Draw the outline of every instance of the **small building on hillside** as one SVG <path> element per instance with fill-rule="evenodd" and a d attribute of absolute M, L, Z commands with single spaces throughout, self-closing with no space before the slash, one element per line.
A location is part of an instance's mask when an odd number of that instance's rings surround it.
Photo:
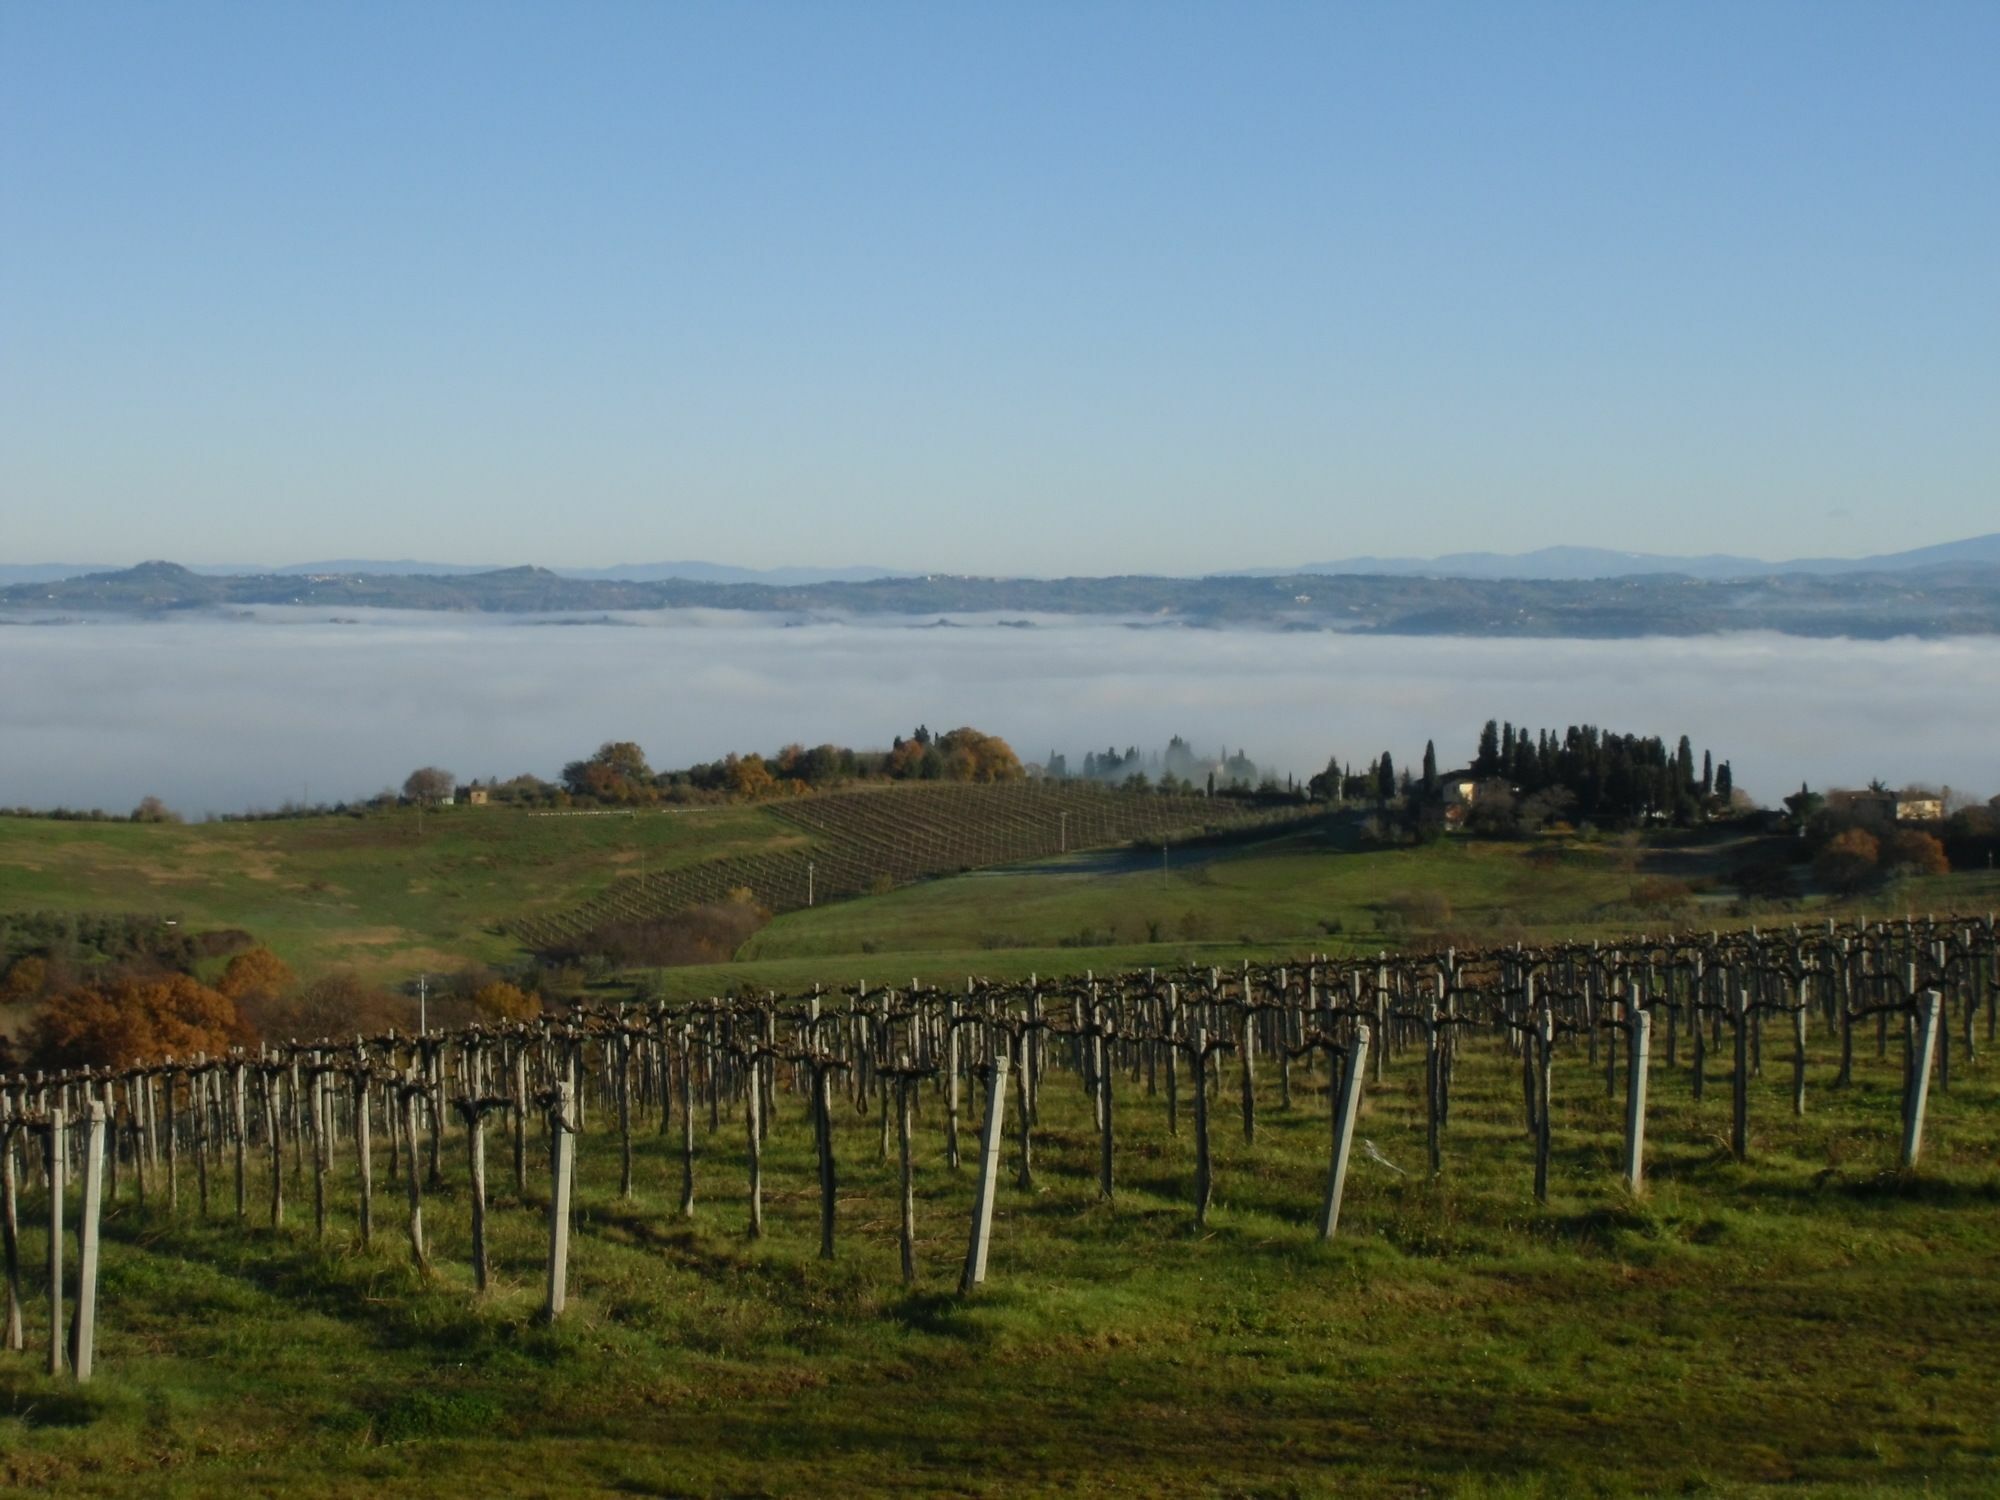
<path fill-rule="evenodd" d="M 476 783 L 459 789 L 460 796 L 468 806 L 483 806 L 489 803 L 489 789 Z"/>
<path fill-rule="evenodd" d="M 1944 820 L 1944 805 L 1941 798 L 1925 795 L 1902 795 L 1894 800 L 1894 819 L 1899 823 L 1938 823 Z"/>
<path fill-rule="evenodd" d="M 1439 794 L 1448 806 L 1467 807 L 1478 800 L 1479 781 L 1470 769 L 1460 769 L 1440 774 L 1438 778 Z"/>

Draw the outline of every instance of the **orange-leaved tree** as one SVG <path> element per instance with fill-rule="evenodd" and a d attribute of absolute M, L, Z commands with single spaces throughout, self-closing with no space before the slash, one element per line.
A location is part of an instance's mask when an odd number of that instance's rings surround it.
<path fill-rule="evenodd" d="M 53 1000 L 29 1030 L 30 1051 L 36 1066 L 49 1069 L 89 1066 L 124 1067 L 165 1057 L 189 1058 L 198 1053 L 218 1054 L 256 1039 L 230 998 L 188 976 L 175 974 L 155 977 L 123 977 L 74 989 Z"/>
<path fill-rule="evenodd" d="M 40 954 L 27 954 L 17 959 L 0 980 L 0 1004 L 22 1004 L 39 998 L 48 984 L 49 964 Z"/>
<path fill-rule="evenodd" d="M 944 759 L 946 777 L 951 780 L 987 783 L 1020 779 L 1025 774 L 1021 762 L 1009 744 L 1004 740 L 969 727 L 960 727 L 939 737 L 935 745 Z"/>
<path fill-rule="evenodd" d="M 267 948 L 259 946 L 251 948 L 232 957 L 216 984 L 216 988 L 228 998 L 239 1003 L 248 1001 L 267 1002 L 292 988 L 295 977 L 287 965 Z"/>
<path fill-rule="evenodd" d="M 496 980 L 482 985 L 471 995 L 471 1002 L 482 1019 L 498 1021 L 530 1020 L 542 1014 L 543 1006 L 539 996 L 528 993 L 510 982 Z"/>
<path fill-rule="evenodd" d="M 752 798 L 767 795 L 775 788 L 775 780 L 762 756 L 754 752 L 741 757 L 731 754 L 725 758 L 724 767 L 729 789 L 738 796 Z"/>

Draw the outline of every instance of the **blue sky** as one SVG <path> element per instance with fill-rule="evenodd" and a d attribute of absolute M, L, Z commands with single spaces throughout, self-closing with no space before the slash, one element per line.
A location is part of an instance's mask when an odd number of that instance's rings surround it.
<path fill-rule="evenodd" d="M 2000 5 L 1746 5 L 11 5 L 0 8 L 0 561 L 292 561 L 336 555 L 577 565 L 670 558 L 1032 572 L 1170 571 L 1568 542 L 1664 551 L 1867 553 L 2000 529 Z"/>

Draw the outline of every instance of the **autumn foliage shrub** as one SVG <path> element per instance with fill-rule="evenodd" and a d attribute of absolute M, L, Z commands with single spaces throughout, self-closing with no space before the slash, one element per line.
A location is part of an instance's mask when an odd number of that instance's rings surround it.
<path fill-rule="evenodd" d="M 221 1054 L 231 1047 L 254 1042 L 255 1034 L 230 998 L 182 973 L 157 977 L 124 977 L 72 989 L 52 1001 L 29 1029 L 29 1050 L 35 1067 L 51 1070 L 87 1066 L 123 1067 L 169 1055 L 186 1059 L 198 1053 Z"/>
<path fill-rule="evenodd" d="M 1814 861 L 1815 873 L 1822 882 L 1839 890 L 1850 891 L 1858 888 L 1876 873 L 1880 862 L 1881 844 L 1874 835 L 1861 828 L 1849 828 L 1837 834 L 1822 847 Z"/>
<path fill-rule="evenodd" d="M 471 996 L 473 1006 L 482 1020 L 495 1022 L 530 1020 L 542 1014 L 543 1006 L 540 998 L 507 981 L 495 980 L 478 987 Z"/>
<path fill-rule="evenodd" d="M 268 1003 L 293 988 L 296 979 L 289 967 L 267 948 L 254 947 L 238 954 L 229 961 L 216 985 L 219 991 L 235 1002 Z"/>
<path fill-rule="evenodd" d="M 1917 829 L 1899 829 L 1887 835 L 1881 842 L 1880 853 L 1881 863 L 1887 868 L 1907 873 L 1926 875 L 1949 874 L 1950 866 L 1943 844 L 1935 836 Z"/>

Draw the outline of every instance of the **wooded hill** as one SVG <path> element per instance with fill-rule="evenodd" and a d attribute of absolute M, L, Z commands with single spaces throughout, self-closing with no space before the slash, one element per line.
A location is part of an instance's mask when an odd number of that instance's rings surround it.
<path fill-rule="evenodd" d="M 944 574 L 810 585 L 573 579 L 532 566 L 453 576 L 353 574 L 209 576 L 165 561 L 114 572 L 0 589 L 0 609 L 41 616 L 51 611 L 156 614 L 262 605 L 373 607 L 495 613 L 589 612 L 696 607 L 770 612 L 929 616 L 987 612 L 1149 616 L 1163 624 L 1260 626 L 1383 634 L 1617 638 L 1758 629 L 1810 636 L 1927 636 L 2000 633 L 2000 567 L 1978 564 L 1838 577 L 1782 576 L 1716 581 L 1669 575 L 1570 581 L 1297 574 L 1275 577 L 1001 579 Z"/>

